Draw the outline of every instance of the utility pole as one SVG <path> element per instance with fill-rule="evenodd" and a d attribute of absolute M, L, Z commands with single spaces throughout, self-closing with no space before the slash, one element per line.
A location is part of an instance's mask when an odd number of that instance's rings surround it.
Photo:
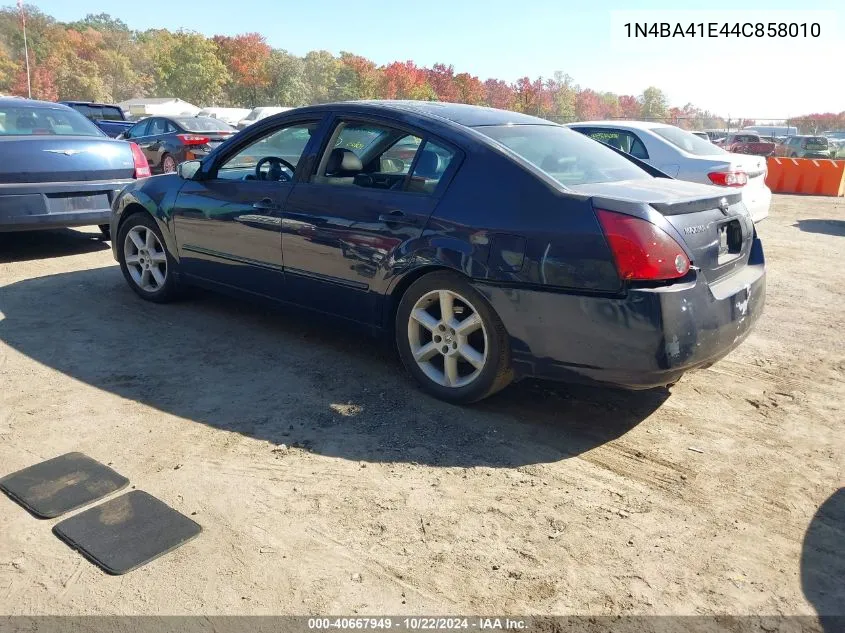
<path fill-rule="evenodd" d="M 32 98 L 31 82 L 30 73 L 30 68 L 28 54 L 28 45 L 26 31 L 25 8 L 24 10 L 23 0 L 18 0 L 17 4 L 20 11 L 23 33 L 26 72 L 27 76 L 27 84 L 28 98 Z"/>

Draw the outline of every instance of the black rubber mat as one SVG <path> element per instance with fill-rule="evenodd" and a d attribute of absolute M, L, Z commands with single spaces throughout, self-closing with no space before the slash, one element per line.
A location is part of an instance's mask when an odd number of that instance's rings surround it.
<path fill-rule="evenodd" d="M 0 489 L 35 515 L 42 518 L 53 518 L 98 500 L 128 485 L 128 480 L 107 466 L 80 453 L 72 452 L 28 467 L 0 479 Z"/>
<path fill-rule="evenodd" d="M 132 491 L 60 522 L 52 529 L 57 536 L 107 572 L 116 575 L 127 573 L 175 549 L 200 534 L 203 528 L 195 522 L 144 491 Z"/>

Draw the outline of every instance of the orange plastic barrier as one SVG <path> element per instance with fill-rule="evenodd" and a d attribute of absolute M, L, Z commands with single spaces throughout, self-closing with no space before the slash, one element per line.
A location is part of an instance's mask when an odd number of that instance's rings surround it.
<path fill-rule="evenodd" d="M 843 196 L 845 192 L 845 160 L 784 158 L 768 157 L 767 162 L 768 172 L 766 178 L 766 184 L 774 193 L 795 193 L 828 196 Z"/>

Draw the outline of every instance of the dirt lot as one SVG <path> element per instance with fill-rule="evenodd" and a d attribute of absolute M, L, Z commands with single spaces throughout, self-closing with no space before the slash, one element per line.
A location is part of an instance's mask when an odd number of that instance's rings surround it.
<path fill-rule="evenodd" d="M 141 488 L 201 522 L 205 533 L 181 549 L 123 577 L 107 576 L 50 534 L 54 521 L 39 521 L 0 494 L 0 614 L 377 613 L 805 614 L 845 610 L 845 502 L 838 490 L 845 485 L 845 202 L 834 199 L 776 196 L 771 216 L 761 227 L 769 264 L 767 312 L 746 344 L 710 369 L 689 374 L 669 392 L 632 393 L 521 382 L 474 408 L 455 408 L 420 394 L 392 355 L 365 338 L 295 316 L 200 294 L 172 306 L 147 305 L 132 294 L 95 230 L 0 236 L 0 475 L 68 451 L 81 451 L 114 467 Z"/>

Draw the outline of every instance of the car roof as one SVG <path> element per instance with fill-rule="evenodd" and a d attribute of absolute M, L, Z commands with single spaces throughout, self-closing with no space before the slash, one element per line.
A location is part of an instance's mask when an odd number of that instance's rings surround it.
<path fill-rule="evenodd" d="M 0 106 L 31 107 L 49 108 L 63 110 L 73 110 L 66 105 L 59 103 L 21 98 L 19 97 L 0 97 Z"/>
<path fill-rule="evenodd" d="M 519 113 L 487 107 L 463 104 L 426 101 L 394 100 L 364 100 L 323 104 L 296 109 L 299 111 L 347 110 L 360 113 L 413 115 L 422 119 L 448 121 L 461 126 L 468 127 L 491 126 L 513 124 L 522 124 L 555 126 L 556 124 L 547 120 Z"/>
<path fill-rule="evenodd" d="M 120 109 L 116 104 L 105 103 L 101 102 L 79 101 L 71 100 L 65 100 L 57 103 L 69 105 L 71 104 L 76 105 L 82 105 L 102 107 L 111 107 L 115 108 Z"/>
<path fill-rule="evenodd" d="M 567 126 L 572 127 L 588 126 L 591 127 L 609 127 L 626 128 L 642 130 L 671 127 L 675 127 L 666 123 L 644 121 L 626 120 L 604 120 L 602 121 L 586 121 L 567 124 Z"/>

